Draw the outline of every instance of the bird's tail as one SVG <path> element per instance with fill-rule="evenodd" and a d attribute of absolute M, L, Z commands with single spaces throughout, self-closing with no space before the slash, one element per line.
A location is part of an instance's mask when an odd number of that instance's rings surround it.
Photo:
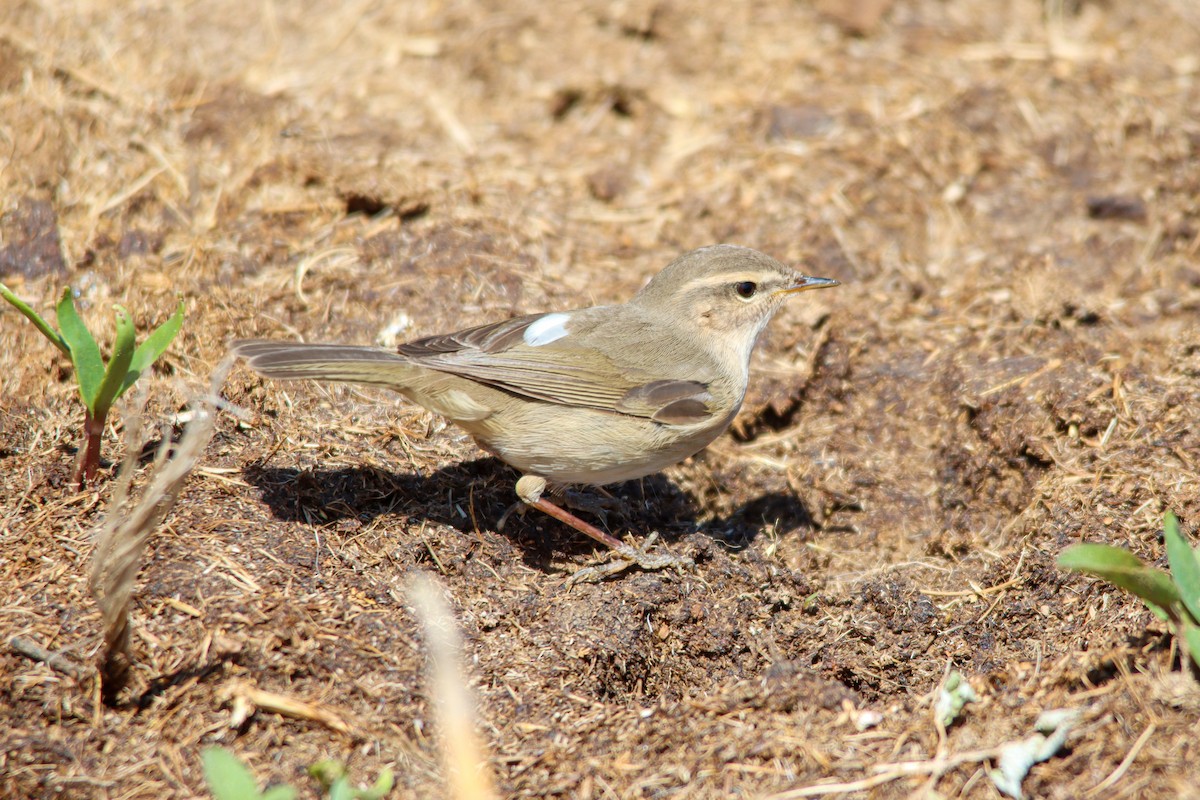
<path fill-rule="evenodd" d="M 249 366 L 261 375 L 275 379 L 309 379 L 378 385 L 400 390 L 408 383 L 416 369 L 410 361 L 397 353 L 375 347 L 333 344 L 319 344 L 266 340 L 240 340 L 233 343 L 232 350 L 246 361 Z"/>

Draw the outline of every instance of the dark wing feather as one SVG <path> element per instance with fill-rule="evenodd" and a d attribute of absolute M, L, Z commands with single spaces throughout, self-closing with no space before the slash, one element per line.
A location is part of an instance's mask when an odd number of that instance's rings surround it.
<path fill-rule="evenodd" d="M 669 424 L 690 424 L 704 421 L 710 417 L 709 404 L 713 398 L 706 384 L 689 380 L 656 380 L 630 389 L 616 406 L 616 410 L 640 416 L 647 416 L 657 421 Z"/>
<path fill-rule="evenodd" d="M 472 350 L 477 350 L 487 353 L 500 353 L 523 341 L 524 332 L 532 323 L 541 318 L 544 314 L 533 314 L 482 325 L 452 333 L 431 336 L 400 345 L 397 349 L 400 354 L 419 360 L 429 356 Z"/>
<path fill-rule="evenodd" d="M 706 384 L 695 380 L 652 380 L 650 371 L 622 367 L 598 348 L 580 346 L 570 333 L 562 339 L 534 347 L 524 342 L 526 328 L 545 315 L 537 314 L 479 326 L 453 333 L 424 338 L 399 346 L 398 352 L 425 367 L 465 377 L 528 398 L 563 405 L 593 408 L 652 419 L 665 424 L 695 424 L 712 418 L 712 397 Z"/>

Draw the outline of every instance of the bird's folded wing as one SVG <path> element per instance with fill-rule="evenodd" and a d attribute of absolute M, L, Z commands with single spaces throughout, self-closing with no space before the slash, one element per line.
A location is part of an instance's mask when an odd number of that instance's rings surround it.
<path fill-rule="evenodd" d="M 635 387 L 626 392 L 615 408 L 622 413 L 644 416 L 665 424 L 685 425 L 703 422 L 713 417 L 713 399 L 706 384 L 690 380 L 655 380 Z"/>
<path fill-rule="evenodd" d="M 539 346 L 527 345 L 524 335 L 527 328 L 545 315 L 532 315 L 411 342 L 398 347 L 399 353 L 428 368 L 462 376 L 524 397 L 567 406 L 585 407 L 648 418 L 669 425 L 697 424 L 712 418 L 715 410 L 706 382 L 683 379 L 657 379 L 647 370 L 622 367 L 600 349 L 581 346 L 569 335 Z"/>
<path fill-rule="evenodd" d="M 502 352 L 522 342 L 527 327 L 546 315 L 534 314 L 482 325 L 451 333 L 431 336 L 400 345 L 398 349 L 400 354 L 419 360 L 438 355 L 474 350 L 490 353 Z"/>

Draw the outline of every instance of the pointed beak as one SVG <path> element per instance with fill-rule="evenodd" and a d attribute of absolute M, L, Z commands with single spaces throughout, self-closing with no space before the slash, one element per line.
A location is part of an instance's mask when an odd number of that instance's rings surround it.
<path fill-rule="evenodd" d="M 827 278 L 804 276 L 800 276 L 796 283 L 792 286 L 782 290 L 780 293 L 785 294 L 792 294 L 815 289 L 834 287 L 840 285 L 839 281 Z"/>

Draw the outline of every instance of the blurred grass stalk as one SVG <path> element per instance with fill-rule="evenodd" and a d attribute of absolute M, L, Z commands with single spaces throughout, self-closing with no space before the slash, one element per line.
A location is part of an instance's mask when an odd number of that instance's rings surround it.
<path fill-rule="evenodd" d="M 131 663 L 129 610 L 142 555 L 150 537 L 173 507 L 189 474 L 199 460 L 212 436 L 218 402 L 217 393 L 232 365 L 232 358 L 227 358 L 214 371 L 209 394 L 195 399 L 191 405 L 192 414 L 179 440 L 172 449 L 171 430 L 165 426 L 149 474 L 149 482 L 138 499 L 131 496 L 130 489 L 141 451 L 145 393 L 140 391 L 135 405 L 137 410 L 128 415 L 125 436 L 125 453 L 107 513 L 98 535 L 93 557 L 89 586 L 101 610 L 104 642 L 99 665 L 102 699 L 111 706 L 126 684 Z"/>
<path fill-rule="evenodd" d="M 466 684 L 461 666 L 461 641 L 455 620 L 443 597 L 443 588 L 431 577 L 418 573 L 411 578 L 408 592 L 424 631 L 429 654 L 428 682 L 430 701 L 441 736 L 442 755 L 449 787 L 448 796 L 454 800 L 493 800 L 497 797 L 492 777 L 475 729 L 474 705 Z"/>

